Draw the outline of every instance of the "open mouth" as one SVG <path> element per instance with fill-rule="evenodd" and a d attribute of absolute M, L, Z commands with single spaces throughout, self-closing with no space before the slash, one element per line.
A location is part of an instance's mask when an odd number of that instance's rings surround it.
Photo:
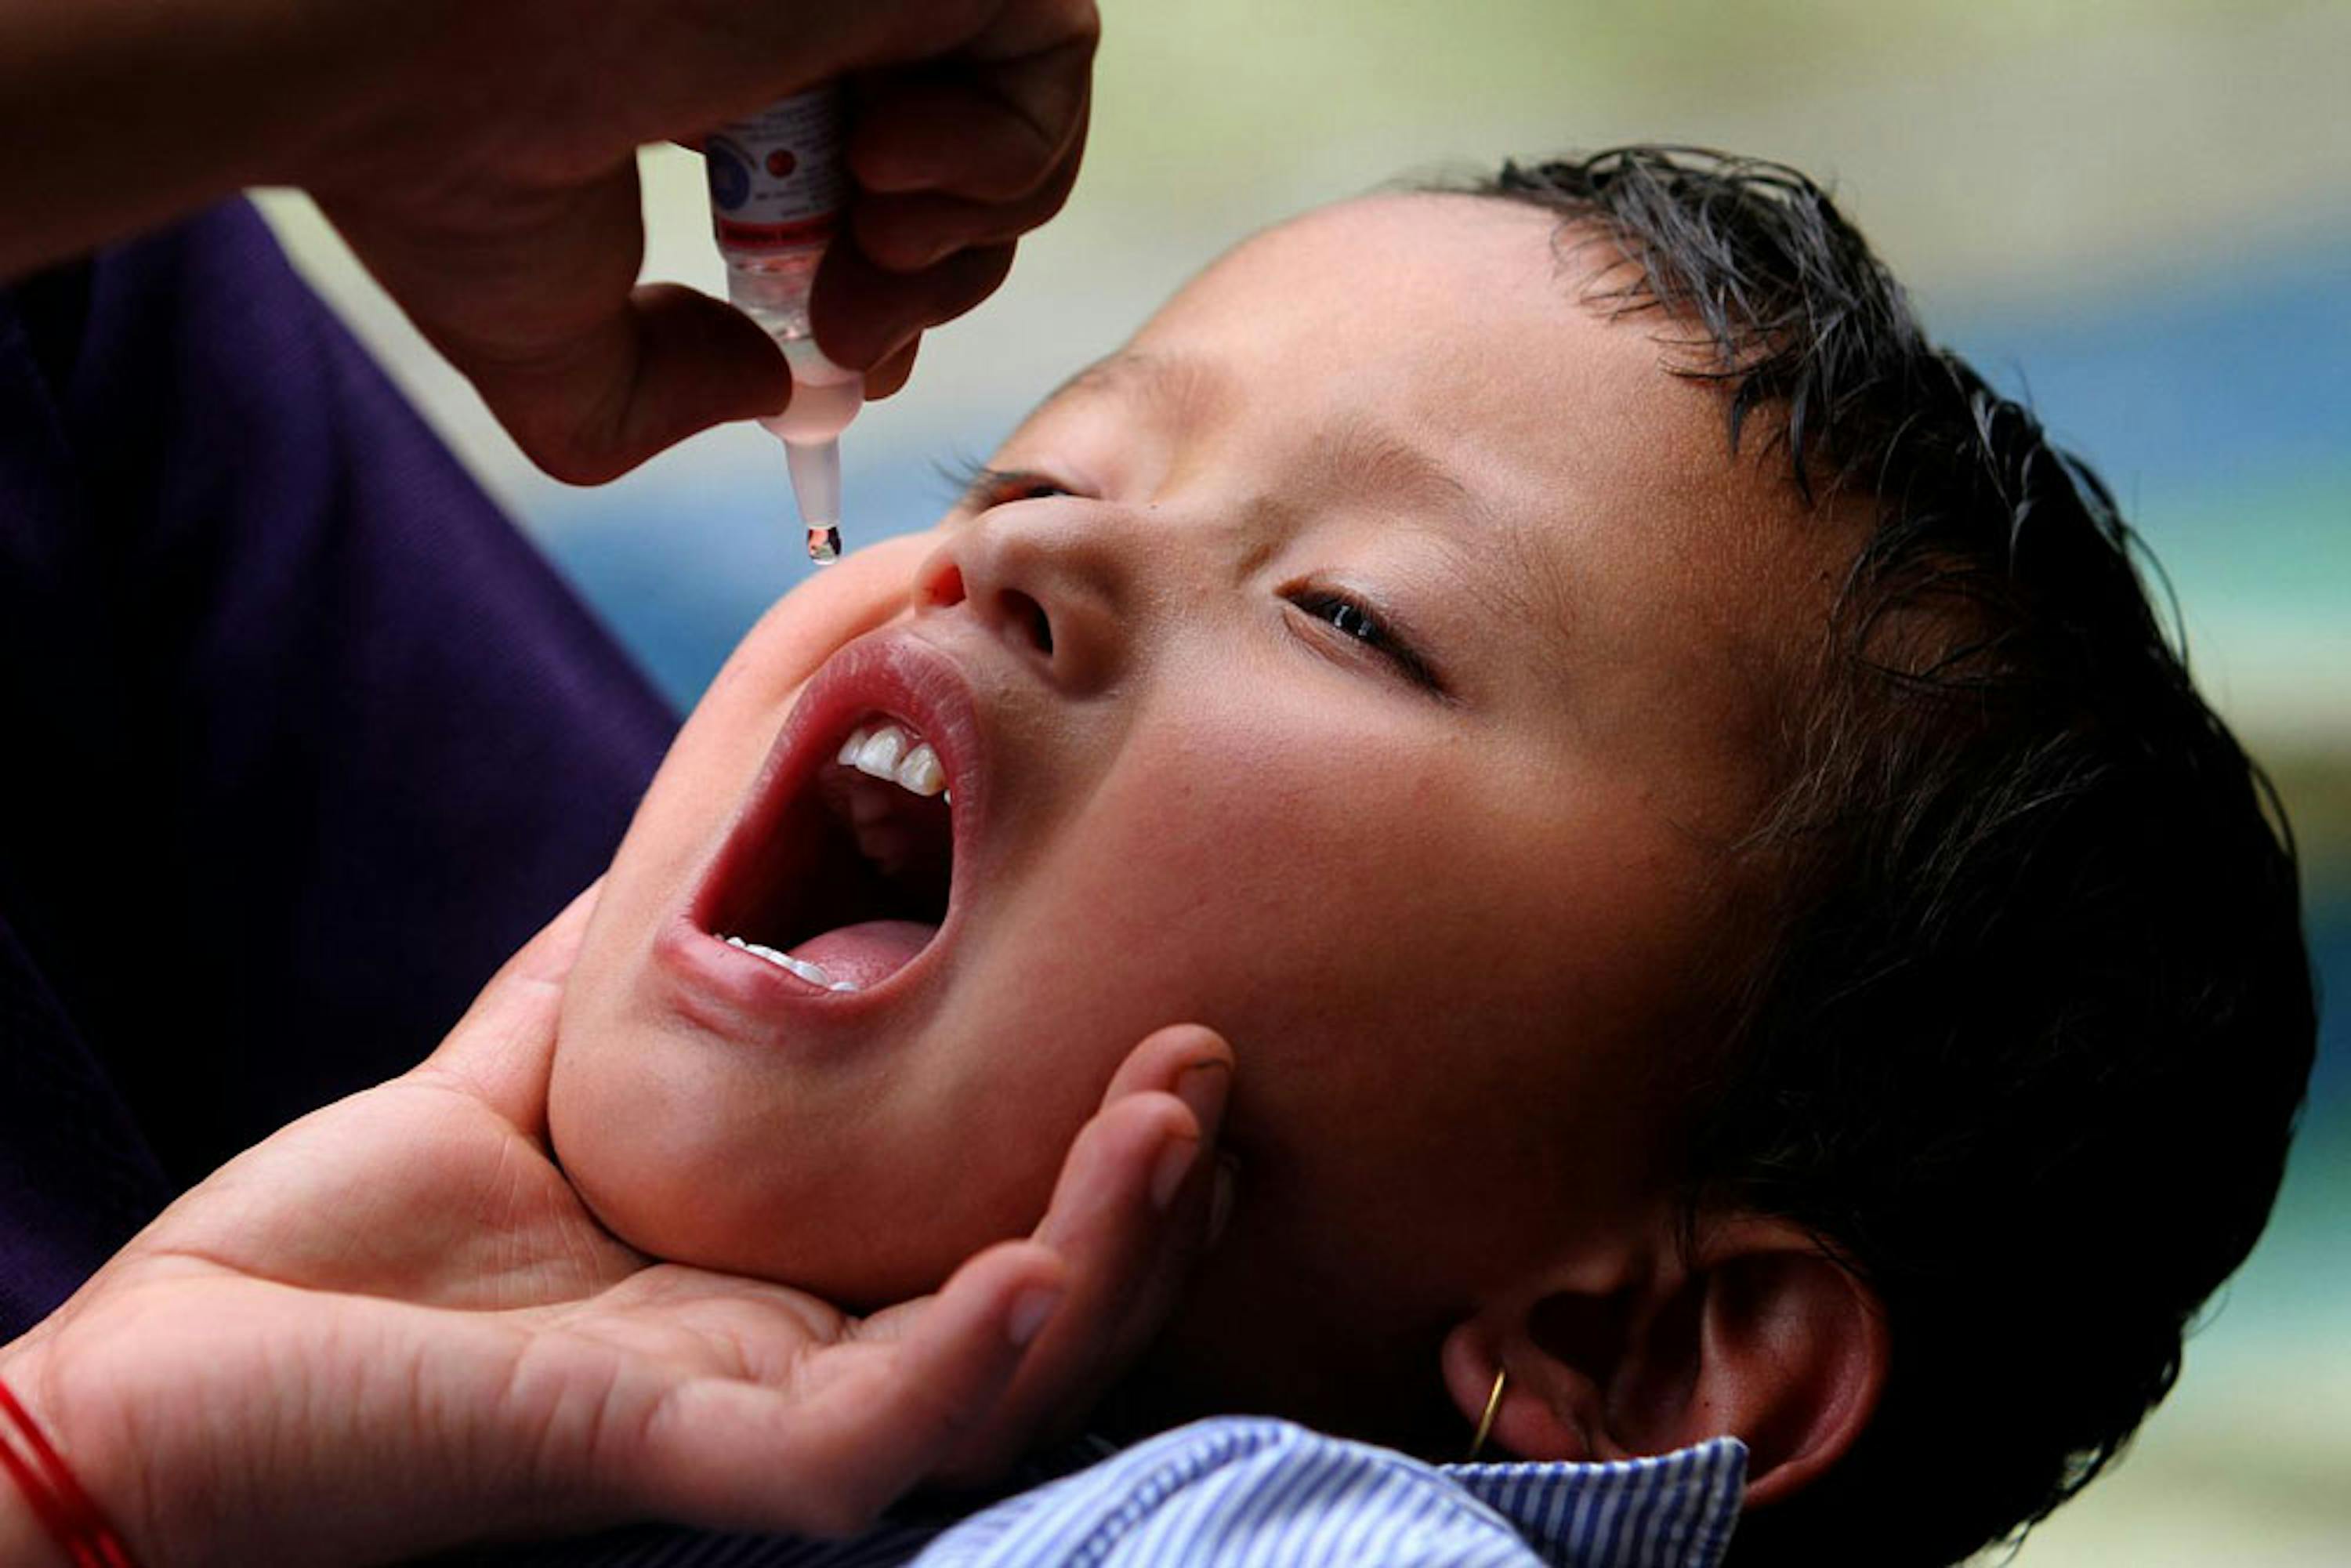
<path fill-rule="evenodd" d="M 854 992 L 872 988 L 898 972 L 932 943 L 947 916 L 953 881 L 954 833 L 947 770 L 937 747 L 912 720 L 869 710 L 851 721 L 820 752 L 814 768 L 801 767 L 743 821 L 698 913 L 697 924 L 709 935 L 822 992 Z"/>

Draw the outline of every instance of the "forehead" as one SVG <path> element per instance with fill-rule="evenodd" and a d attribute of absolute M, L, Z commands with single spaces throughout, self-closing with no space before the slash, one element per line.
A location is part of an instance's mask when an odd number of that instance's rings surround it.
<path fill-rule="evenodd" d="M 1433 476 L 1458 488 L 1464 508 L 1518 526 L 1523 566 L 1545 567 L 1550 544 L 1615 533 L 1630 520 L 1650 553 L 1699 552 L 1738 574 L 1776 577 L 1797 542 L 1785 526 L 1802 512 L 1757 422 L 1741 455 L 1729 451 L 1720 386 L 1665 369 L 1679 325 L 1653 312 L 1611 315 L 1588 301 L 1596 271 L 1616 259 L 1612 247 L 1525 203 L 1426 192 L 1367 198 L 1318 210 L 1247 240 L 1186 286 L 1119 353 L 1075 377 L 1046 407 L 1101 398 L 1171 432 L 1300 456 L 1385 482 Z"/>
<path fill-rule="evenodd" d="M 1183 288 L 1120 353 L 1076 377 L 1051 403 L 1112 409 L 1122 429 L 1149 428 L 1198 451 L 1200 464 L 1249 469 L 1269 486 L 1309 482 L 1352 492 L 1391 487 L 1450 517 L 1473 519 L 1489 566 L 1545 625 L 1568 669 L 1640 668 L 1686 689 L 1692 710 L 1740 708 L 1743 727 L 1781 695 L 1787 652 L 1819 626 L 1858 538 L 1851 519 L 1811 512 L 1797 497 L 1766 416 L 1752 420 L 1740 452 L 1730 450 L 1721 384 L 1669 372 L 1686 326 L 1653 311 L 1612 314 L 1591 298 L 1618 253 L 1604 241 L 1528 204 L 1458 194 L 1407 193 L 1347 202 L 1279 225 L 1238 246 Z M 1602 706 L 1587 679 L 1586 708 Z"/>
<path fill-rule="evenodd" d="M 1370 198 L 1320 210 L 1249 240 L 1191 282 L 1137 334 L 1131 351 L 1218 367 L 1256 403 L 1280 402 L 1292 422 L 1384 428 L 1453 458 L 1493 497 L 1546 510 L 1552 497 L 1669 486 L 1679 491 L 1702 474 L 1727 490 L 1719 404 L 1708 387 L 1663 373 L 1654 318 L 1612 319 L 1583 303 L 1593 263 L 1609 253 L 1562 230 L 1555 215 L 1521 204 L 1460 195 L 1426 193 Z M 1212 389 L 1194 386 L 1196 410 Z"/>

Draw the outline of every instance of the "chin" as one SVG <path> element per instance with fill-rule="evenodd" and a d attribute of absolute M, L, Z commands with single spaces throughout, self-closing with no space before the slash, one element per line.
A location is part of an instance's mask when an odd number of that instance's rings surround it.
<path fill-rule="evenodd" d="M 654 1259 L 787 1284 L 849 1310 L 869 1310 L 934 1291 L 968 1257 L 998 1240 L 1027 1233 L 1044 1206 L 1057 1166 L 1040 1155 L 1035 1169 L 1005 1169 L 976 1181 L 968 1142 L 928 1136 L 885 1095 L 878 1104 L 837 1082 L 803 1083 L 757 1048 L 704 1035 L 676 1019 L 648 1021 L 642 1003 L 606 1015 L 596 998 L 568 1009 L 549 1091 L 548 1125 L 554 1156 L 590 1211 L 618 1239 Z"/>
<path fill-rule="evenodd" d="M 662 1260 L 768 1281 L 810 1292 L 845 1309 L 867 1309 L 935 1290 L 966 1257 L 998 1238 L 994 1235 L 965 1236 L 932 1222 L 938 1216 L 877 1214 L 829 1173 L 795 1168 L 799 1162 L 778 1162 L 750 1171 L 727 1149 L 697 1143 L 691 1132 L 671 1140 L 583 1136 L 575 1118 L 551 1119 L 551 1134 L 567 1176 L 599 1221 L 631 1248 Z"/>

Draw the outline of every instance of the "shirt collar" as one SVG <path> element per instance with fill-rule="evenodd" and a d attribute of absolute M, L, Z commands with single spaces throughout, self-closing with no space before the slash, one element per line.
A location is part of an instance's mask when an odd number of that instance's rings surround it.
<path fill-rule="evenodd" d="M 1739 1439 L 1726 1436 L 1656 1457 L 1602 1463 L 1479 1463 L 1439 1466 L 1442 1473 L 1502 1517 L 1554 1568 L 1646 1568 L 1656 1563 L 1677 1568 L 1714 1568 L 1728 1544 L 1743 1499 L 1748 1449 Z"/>

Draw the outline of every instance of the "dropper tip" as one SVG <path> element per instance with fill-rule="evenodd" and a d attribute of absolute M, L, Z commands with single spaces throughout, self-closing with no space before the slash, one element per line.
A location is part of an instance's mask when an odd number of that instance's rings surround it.
<path fill-rule="evenodd" d="M 807 529 L 808 550 L 811 559 L 821 566 L 838 558 L 841 550 L 839 521 L 841 517 L 839 447 L 836 441 L 826 440 L 817 443 L 786 442 L 786 451 L 789 469 L 799 510 Z"/>

